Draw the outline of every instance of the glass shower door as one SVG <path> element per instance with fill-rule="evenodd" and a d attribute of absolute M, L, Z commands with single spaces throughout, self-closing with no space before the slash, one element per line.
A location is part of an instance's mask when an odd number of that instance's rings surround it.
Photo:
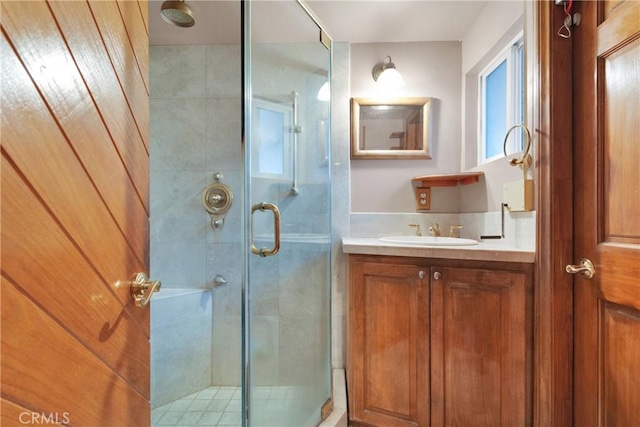
<path fill-rule="evenodd" d="M 245 224 L 247 240 L 244 331 L 245 335 L 245 381 L 249 426 L 316 426 L 321 418 L 321 408 L 330 397 L 331 384 L 330 363 L 330 234 L 329 104 L 327 95 L 331 58 L 330 41 L 301 4 L 295 1 L 262 1 L 244 3 L 245 134 L 246 204 L 250 213 Z"/>

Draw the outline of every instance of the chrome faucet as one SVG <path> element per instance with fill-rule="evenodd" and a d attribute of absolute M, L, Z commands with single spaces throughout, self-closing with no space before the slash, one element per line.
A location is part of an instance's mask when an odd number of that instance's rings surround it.
<path fill-rule="evenodd" d="M 416 236 L 422 236 L 421 226 L 418 224 L 409 224 L 410 227 L 415 227 L 416 231 Z"/>
<path fill-rule="evenodd" d="M 428 229 L 431 236 L 438 237 L 440 236 L 440 232 L 439 225 L 440 224 L 436 223 Z"/>

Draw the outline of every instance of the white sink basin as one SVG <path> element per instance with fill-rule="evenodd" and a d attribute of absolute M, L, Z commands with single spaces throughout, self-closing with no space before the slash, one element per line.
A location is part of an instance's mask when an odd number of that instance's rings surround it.
<path fill-rule="evenodd" d="M 446 237 L 422 236 L 389 236 L 379 238 L 380 241 L 389 243 L 413 245 L 418 246 L 469 246 L 479 244 L 476 240 L 462 238 Z"/>

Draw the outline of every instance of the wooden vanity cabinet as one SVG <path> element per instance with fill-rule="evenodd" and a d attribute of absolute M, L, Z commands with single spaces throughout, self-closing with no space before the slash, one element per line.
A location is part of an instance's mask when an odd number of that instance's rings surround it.
<path fill-rule="evenodd" d="M 408 426 L 481 425 L 526 426 L 532 424 L 532 278 L 532 264 L 358 255 L 349 255 L 348 378 L 349 417 L 351 425 Z"/>
<path fill-rule="evenodd" d="M 386 263 L 383 259 L 369 263 L 366 258 L 350 257 L 349 313 L 348 328 L 348 390 L 350 422 L 385 427 L 429 425 L 429 307 L 428 269 L 409 263 Z"/>
<path fill-rule="evenodd" d="M 533 315 L 532 311 L 531 276 L 525 272 L 492 270 L 490 264 L 483 268 L 431 267 L 431 417 L 433 426 L 455 425 L 464 426 L 526 426 L 532 424 L 531 404 L 532 400 L 531 383 L 532 369 L 531 352 Z"/>

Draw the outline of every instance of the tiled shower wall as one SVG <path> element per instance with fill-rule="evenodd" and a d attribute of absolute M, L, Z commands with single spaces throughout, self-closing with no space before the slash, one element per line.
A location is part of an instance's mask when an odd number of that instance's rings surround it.
<path fill-rule="evenodd" d="M 330 390 L 329 317 L 329 265 L 330 261 L 329 210 L 330 205 L 328 188 L 330 184 L 326 137 L 328 114 L 328 104 L 317 99 L 318 91 L 325 81 L 328 62 L 327 51 L 320 43 L 253 44 L 252 49 L 252 94 L 266 103 L 292 107 L 295 91 L 298 99 L 298 115 L 296 124 L 302 130 L 297 134 L 298 195 L 291 195 L 293 172 L 287 171 L 278 179 L 266 177 L 252 179 L 252 203 L 267 201 L 277 203 L 281 214 L 281 248 L 277 256 L 272 258 L 250 257 L 250 266 L 256 274 L 251 274 L 251 303 L 249 309 L 252 317 L 251 328 L 251 376 L 253 384 L 259 386 L 274 385 L 294 387 L 307 404 L 322 402 Z M 257 213 L 253 216 L 255 237 L 258 241 L 261 235 L 271 235 L 273 218 L 270 214 Z"/>
<path fill-rule="evenodd" d="M 180 363 L 190 366 L 198 372 L 187 372 L 180 378 L 188 384 L 173 384 L 170 390 L 154 390 L 154 397 L 162 396 L 163 402 L 154 399 L 154 406 L 194 392 L 210 385 L 239 385 L 241 380 L 241 288 L 242 270 L 241 205 L 243 197 L 243 160 L 241 142 L 241 54 L 239 45 L 184 45 L 180 46 L 150 46 L 151 181 L 150 185 L 151 213 L 151 277 L 160 277 L 164 288 L 211 289 L 214 277 L 219 274 L 227 280 L 227 285 L 212 289 L 207 307 L 203 300 L 179 298 L 162 301 L 170 310 L 152 310 L 152 351 L 153 375 L 156 385 L 164 384 L 161 380 Z M 212 230 L 210 219 L 201 202 L 202 193 L 208 185 L 214 183 L 213 175 L 216 171 L 223 174 L 223 182 L 231 187 L 235 198 L 222 230 Z M 208 325 L 188 324 L 193 312 L 203 312 Z M 209 369 L 202 369 L 202 360 L 209 360 Z M 171 396 L 172 391 L 182 396 Z"/>
<path fill-rule="evenodd" d="M 154 407 L 200 390 L 205 386 L 237 386 L 241 380 L 241 298 L 242 270 L 241 205 L 243 198 L 243 160 L 241 142 L 241 114 L 240 47 L 236 45 L 196 45 L 192 46 L 150 46 L 151 121 L 151 275 L 162 279 L 164 288 L 212 289 L 201 298 L 165 298 L 152 312 L 152 352 L 154 384 L 164 386 L 164 390 L 154 390 Z M 319 379 L 308 363 L 324 366 L 329 355 L 326 347 L 329 310 L 327 293 L 328 269 L 320 248 L 329 246 L 325 241 L 312 243 L 295 242 L 283 244 L 278 263 L 272 263 L 252 282 L 253 348 L 253 378 L 256 385 L 290 385 L 305 386 L 329 380 L 329 371 Z M 313 159 L 311 167 L 300 171 L 300 196 L 293 198 L 287 196 L 291 183 L 256 183 L 255 194 L 265 190 L 265 197 L 277 200 L 282 212 L 292 219 L 283 224 L 283 233 L 325 234 L 329 216 L 319 213 L 327 208 L 326 164 Z M 221 232 L 210 228 L 210 218 L 201 204 L 202 191 L 212 182 L 214 172 L 221 172 L 236 198 Z M 305 121 L 304 108 L 317 100 L 304 98 L 319 77 L 298 81 L 296 75 L 283 77 L 283 68 L 254 71 L 264 80 L 270 71 L 278 80 L 269 84 L 277 93 L 267 95 L 289 94 L 294 89 L 300 91 L 301 120 Z M 305 131 L 300 137 L 300 159 L 307 159 L 316 147 L 315 119 L 303 124 Z M 172 385 L 162 379 L 178 365 L 183 369 L 198 366 L 197 370 L 179 376 L 189 384 Z M 202 324 L 190 325 L 195 313 L 205 314 L 209 309 L 209 334 Z M 285 45 L 281 55 L 276 46 L 264 54 L 282 61 L 293 47 Z M 218 273 L 229 282 L 219 288 L 211 285 Z M 211 360 L 210 370 L 203 369 L 201 363 L 190 364 L 192 360 Z M 262 258 L 250 257 L 252 263 L 263 262 Z M 177 388 L 182 395 L 170 396 L 172 391 Z M 284 82 L 287 88 L 277 88 L 278 82 Z M 302 364 L 301 352 L 308 353 Z M 269 64 L 264 58 L 256 64 Z"/>
<path fill-rule="evenodd" d="M 211 382 L 211 327 L 211 290 L 175 289 L 166 288 L 155 296 L 151 305 L 152 329 L 152 373 L 151 377 L 152 393 L 152 408 L 157 408 L 210 386 Z"/>

